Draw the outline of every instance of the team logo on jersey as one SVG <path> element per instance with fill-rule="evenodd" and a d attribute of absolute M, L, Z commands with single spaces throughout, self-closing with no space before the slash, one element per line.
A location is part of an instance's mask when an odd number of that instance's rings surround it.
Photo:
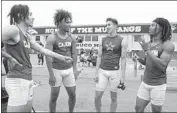
<path fill-rule="evenodd" d="M 30 43 L 26 41 L 23 41 L 25 49 L 26 48 L 30 48 Z"/>
<path fill-rule="evenodd" d="M 58 45 L 59 49 L 61 47 L 70 47 L 71 46 L 71 42 L 65 42 L 63 43 L 59 42 Z"/>
<path fill-rule="evenodd" d="M 116 45 L 114 45 L 110 42 L 111 43 L 104 45 L 107 47 L 107 51 L 113 51 L 113 50 L 115 46 Z"/>

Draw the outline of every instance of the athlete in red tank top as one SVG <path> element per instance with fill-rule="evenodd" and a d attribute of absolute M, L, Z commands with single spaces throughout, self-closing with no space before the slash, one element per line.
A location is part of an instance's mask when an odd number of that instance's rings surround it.
<path fill-rule="evenodd" d="M 32 39 L 31 34 L 28 33 L 28 28 L 33 26 L 33 23 L 34 19 L 32 15 L 32 12 L 30 12 L 29 7 L 26 5 L 17 4 L 19 5 L 14 5 L 11 9 L 9 14 L 10 18 L 10 25 L 2 29 L 2 42 L 4 42 L 6 51 L 2 51 L 2 56 L 7 57 L 10 62 L 11 63 L 9 69 L 8 75 L 5 82 L 5 86 L 7 91 L 9 95 L 7 110 L 7 112 L 31 112 L 32 108 L 32 86 L 32 68 L 29 55 L 29 48 L 33 49 L 44 54 L 45 55 L 59 59 L 64 61 L 65 62 L 72 62 L 72 58 L 70 57 L 66 57 L 62 55 L 60 55 L 42 47 L 33 40 Z"/>
<path fill-rule="evenodd" d="M 167 77 L 166 72 L 167 67 L 172 57 L 172 55 L 174 51 L 174 46 L 172 42 L 170 40 L 172 35 L 171 30 L 171 26 L 168 20 L 163 18 L 156 18 L 151 24 L 149 29 L 149 33 L 151 37 L 151 39 L 149 43 L 147 43 L 142 39 L 140 43 L 146 55 L 145 58 L 145 62 L 146 68 L 144 73 L 143 80 L 141 84 L 137 95 L 136 104 L 135 108 L 136 112 L 144 112 L 145 107 L 147 106 L 150 101 L 151 101 L 152 107 L 152 112 L 161 112 L 163 104 L 164 104 L 166 87 L 166 81 Z"/>

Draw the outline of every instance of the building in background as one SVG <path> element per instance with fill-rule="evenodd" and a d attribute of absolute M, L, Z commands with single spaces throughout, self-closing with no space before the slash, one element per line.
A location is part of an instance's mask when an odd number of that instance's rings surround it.
<path fill-rule="evenodd" d="M 106 29 L 105 25 L 84 25 L 82 26 L 72 26 L 70 32 L 74 35 L 80 37 L 84 39 L 83 43 L 77 43 L 77 50 L 79 50 L 82 48 L 87 52 L 92 48 L 94 48 L 96 52 L 97 50 L 98 52 L 98 43 L 99 39 L 100 39 L 106 35 Z M 148 24 L 121 24 L 119 25 L 117 30 L 118 34 L 124 38 L 127 38 L 128 42 L 128 53 L 130 57 L 132 55 L 132 51 L 141 51 L 141 47 L 138 41 L 140 37 L 144 37 L 146 41 L 150 41 L 150 37 L 148 33 L 150 24 L 146 23 Z M 39 33 L 35 35 L 35 40 L 38 41 L 42 42 L 45 46 L 46 39 L 48 38 L 48 35 L 55 31 L 57 31 L 57 29 L 56 27 L 52 27 L 49 26 L 45 27 L 37 27 L 33 28 Z M 175 58 L 177 58 L 177 23 L 171 23 L 173 32 L 172 42 L 174 43 L 175 47 L 174 59 Z"/>

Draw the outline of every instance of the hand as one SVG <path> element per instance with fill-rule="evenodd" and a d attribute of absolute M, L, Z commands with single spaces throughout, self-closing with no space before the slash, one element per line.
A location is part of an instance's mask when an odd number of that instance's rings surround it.
<path fill-rule="evenodd" d="M 148 51 L 150 48 L 150 44 L 145 42 L 145 40 L 141 38 L 141 40 L 139 42 L 141 46 L 144 51 Z"/>
<path fill-rule="evenodd" d="M 18 62 L 15 58 L 11 58 L 9 59 L 10 63 L 10 66 L 15 67 L 16 65 L 23 66 L 23 65 Z"/>
<path fill-rule="evenodd" d="M 49 82 L 50 86 L 55 86 L 56 80 L 55 76 L 50 76 L 49 78 Z"/>
<path fill-rule="evenodd" d="M 94 82 L 97 83 L 99 82 L 98 72 L 95 73 Z"/>
<path fill-rule="evenodd" d="M 79 75 L 83 69 L 82 68 L 79 72 L 77 69 L 74 69 L 74 73 L 75 79 L 76 81 Z"/>
<path fill-rule="evenodd" d="M 67 63 L 72 63 L 73 59 L 71 57 L 65 56 L 64 55 L 63 60 Z"/>
<path fill-rule="evenodd" d="M 124 84 L 123 82 L 122 84 L 121 80 L 117 88 L 122 89 L 120 90 L 125 90 L 126 86 Z"/>

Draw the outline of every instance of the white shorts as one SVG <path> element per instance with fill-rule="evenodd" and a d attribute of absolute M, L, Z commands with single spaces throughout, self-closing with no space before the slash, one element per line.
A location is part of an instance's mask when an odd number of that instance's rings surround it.
<path fill-rule="evenodd" d="M 107 70 L 99 69 L 98 74 L 99 80 L 97 84 L 96 82 L 96 90 L 99 91 L 106 91 L 104 90 L 106 89 L 108 82 L 110 86 L 110 90 L 113 92 L 117 92 L 118 88 L 117 88 L 120 82 L 120 71 L 118 70 Z"/>
<path fill-rule="evenodd" d="M 147 84 L 143 82 L 142 82 L 139 88 L 137 96 L 140 98 L 144 99 L 145 100 L 152 101 L 150 102 L 154 105 L 162 106 L 164 103 L 165 98 L 166 88 L 167 85 L 165 84 L 156 86 L 152 86 Z"/>
<path fill-rule="evenodd" d="M 72 68 L 65 70 L 61 70 L 53 69 L 54 76 L 56 77 L 56 81 L 55 86 L 52 87 L 57 87 L 61 86 L 61 85 L 63 81 L 63 85 L 67 87 L 72 87 L 76 85 L 75 78 L 73 71 L 73 68 Z"/>
<path fill-rule="evenodd" d="M 5 88 L 9 96 L 8 103 L 9 106 L 15 106 L 26 105 L 28 101 L 32 100 L 33 96 L 33 82 L 32 80 L 28 80 L 17 78 L 6 78 L 5 81 Z"/>

